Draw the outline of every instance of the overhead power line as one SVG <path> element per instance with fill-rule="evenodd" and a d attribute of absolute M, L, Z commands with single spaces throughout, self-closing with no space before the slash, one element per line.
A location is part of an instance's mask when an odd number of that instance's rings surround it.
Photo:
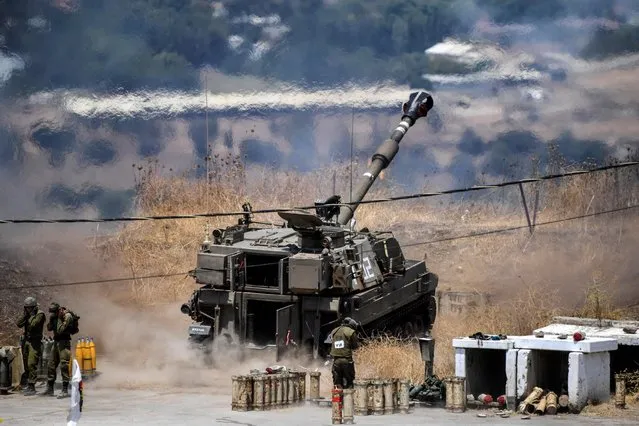
<path fill-rule="evenodd" d="M 182 272 L 184 273 L 160 274 L 143 276 L 127 277 L 107 279 L 93 280 L 59 283 L 34 284 L 21 286 L 10 286 L 0 287 L 0 291 L 4 290 L 27 289 L 55 287 L 77 286 L 82 285 L 98 284 L 129 281 L 134 281 L 140 279 L 165 278 L 179 276 L 188 276 L 188 272 Z"/>
<path fill-rule="evenodd" d="M 130 281 L 142 279 L 163 278 L 181 276 L 187 277 L 190 272 L 181 272 L 183 273 L 163 274 L 142 276 L 95 280 L 60 283 L 51 283 L 36 285 L 12 286 L 0 287 L 0 291 L 5 290 L 28 289 L 54 287 L 76 286 L 83 285 Z M 406 244 L 401 244 L 402 248 L 439 243 L 468 238 L 476 238 L 494 234 L 503 233 L 530 228 L 526 225 L 512 227 L 500 228 L 495 230 L 485 231 L 457 236 L 412 243 Z M 591 217 L 619 212 L 639 208 L 639 204 L 609 210 L 565 218 L 536 223 L 534 227 L 554 224 Z M 245 267 L 256 267 L 271 266 L 279 264 L 279 261 L 259 264 L 249 265 Z"/>
<path fill-rule="evenodd" d="M 565 177 L 639 165 L 639 162 L 627 162 L 590 169 L 548 175 L 536 178 L 530 178 L 485 185 L 479 185 L 471 187 L 433 192 L 416 193 L 408 195 L 374 199 L 345 203 L 325 204 L 325 206 L 353 206 L 363 204 L 372 204 L 447 195 L 493 188 L 498 188 Z M 41 224 L 64 223 L 92 223 L 144 221 L 153 220 L 172 220 L 202 218 L 237 216 L 247 215 L 247 211 L 239 211 L 235 212 L 215 212 L 180 215 L 167 215 L 120 217 L 106 218 L 84 219 L 77 218 L 73 219 L 0 219 L 0 224 Z M 294 210 L 311 210 L 316 208 L 316 205 L 308 206 L 260 209 L 251 211 L 252 214 L 264 214 L 282 212 Z"/>
<path fill-rule="evenodd" d="M 400 245 L 403 247 L 408 247 L 431 244 L 456 240 L 461 239 L 479 237 L 488 235 L 508 232 L 525 229 L 529 229 L 530 225 L 521 225 L 512 227 L 502 228 L 494 230 L 485 231 L 450 237 L 420 242 L 405 244 Z M 565 218 L 535 223 L 533 227 L 543 226 L 591 217 L 608 214 L 639 208 L 639 204 L 609 210 Z"/>

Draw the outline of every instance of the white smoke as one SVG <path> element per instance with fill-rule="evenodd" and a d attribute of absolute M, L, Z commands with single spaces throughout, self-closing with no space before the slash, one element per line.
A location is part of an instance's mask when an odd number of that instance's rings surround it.
<path fill-rule="evenodd" d="M 11 77 L 14 71 L 23 69 L 25 65 L 23 60 L 19 57 L 15 55 L 8 55 L 0 51 L 0 87 L 4 85 Z"/>

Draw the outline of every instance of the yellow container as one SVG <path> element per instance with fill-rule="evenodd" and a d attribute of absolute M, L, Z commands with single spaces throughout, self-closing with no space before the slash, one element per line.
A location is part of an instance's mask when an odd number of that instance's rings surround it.
<path fill-rule="evenodd" d="M 91 368 L 93 372 L 94 370 L 95 372 L 97 363 L 96 352 L 95 344 L 92 337 L 90 338 L 89 339 L 89 347 L 91 359 L 91 364 L 92 364 Z"/>
<path fill-rule="evenodd" d="M 78 363 L 81 369 L 82 367 L 82 361 L 83 357 L 82 353 L 83 339 L 79 338 L 76 343 L 75 354 L 75 358 L 78 362 Z"/>
<path fill-rule="evenodd" d="M 75 358 L 78 362 L 80 369 L 82 369 L 82 358 L 83 360 L 82 351 L 83 339 L 79 338 L 76 343 L 75 354 Z M 69 364 L 70 376 L 72 375 L 72 363 L 73 365 L 72 359 Z"/>
<path fill-rule="evenodd" d="M 89 345 L 88 338 L 84 338 L 81 350 L 82 350 L 82 372 L 85 373 L 90 372 L 92 368 L 91 352 L 90 351 Z"/>

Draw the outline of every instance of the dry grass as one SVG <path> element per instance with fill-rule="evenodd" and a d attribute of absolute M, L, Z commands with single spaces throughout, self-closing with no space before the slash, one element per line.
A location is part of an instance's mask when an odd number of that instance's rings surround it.
<path fill-rule="evenodd" d="M 438 316 L 433 332 L 435 340 L 435 352 L 434 373 L 440 377 L 454 375 L 454 349 L 450 343 L 454 338 L 465 337 L 478 332 L 489 334 L 524 335 L 529 334 L 535 329 L 545 325 L 559 311 L 548 301 L 552 300 L 552 293 L 535 288 L 531 288 L 519 298 L 494 306 L 477 306 L 460 315 L 450 313 Z M 358 377 L 406 378 L 416 382 L 422 381 L 424 376 L 424 367 L 418 345 L 415 341 L 401 340 L 388 337 L 366 340 L 356 354 L 357 370 Z"/>
<path fill-rule="evenodd" d="M 205 178 L 195 180 L 187 174 L 178 175 L 168 172 L 156 162 L 136 166 L 137 208 L 141 215 L 174 215 L 198 212 L 238 212 L 244 202 L 249 201 L 254 210 L 276 207 L 310 206 L 315 199 L 330 196 L 324 188 L 332 188 L 333 174 L 342 194 L 349 192 L 343 188 L 349 174 L 343 167 L 337 166 L 332 170 L 325 170 L 304 174 L 253 167 L 249 172 L 237 158 L 214 158 L 208 186 Z M 175 274 L 188 271 L 194 267 L 195 257 L 198 248 L 205 237 L 207 226 L 211 229 L 230 225 L 237 222 L 238 216 L 204 219 L 150 221 L 129 223 L 113 238 L 99 248 L 99 254 L 107 259 L 120 261 L 132 276 L 139 277 L 146 275 Z M 134 303 L 153 304 L 179 300 L 188 296 L 193 287 L 190 280 L 170 277 L 152 280 L 136 279 L 131 284 L 130 301 Z M 362 205 L 358 210 L 359 226 L 375 226 L 392 224 L 405 220 L 406 216 L 396 210 L 372 205 Z M 259 214 L 253 220 L 278 224 L 283 222 L 276 214 Z M 378 198 L 389 194 L 391 189 L 382 182 L 381 187 L 370 195 Z M 420 217 L 419 212 L 414 212 L 415 221 Z M 219 172 L 220 167 L 226 168 L 224 173 Z M 201 172 L 201 168 L 194 169 Z"/>
<path fill-rule="evenodd" d="M 532 236 L 524 230 L 428 244 L 420 243 L 526 224 L 517 187 L 470 193 L 461 197 L 440 197 L 359 206 L 357 213 L 358 226 L 393 230 L 404 245 L 407 257 L 421 259 L 427 254 L 427 265 L 440 275 L 440 290 L 472 290 L 497 294 L 513 304 L 530 303 L 531 295 L 521 294 L 522 287 L 538 294 L 544 288 L 560 299 L 579 304 L 588 285 L 603 285 L 610 296 L 607 304 L 628 299 L 626 283 L 636 270 L 630 253 L 639 246 L 639 221 L 634 211 L 539 227 Z M 255 166 L 247 168 L 238 157 L 215 156 L 211 160 L 207 185 L 203 166 L 196 166 L 188 173 L 179 175 L 154 162 L 136 166 L 137 209 L 140 215 L 185 214 L 195 212 L 238 212 L 243 202 L 249 201 L 254 209 L 310 205 L 314 199 L 324 199 L 333 193 L 333 189 L 347 200 L 349 191 L 349 164 L 307 173 L 281 171 Z M 204 239 L 207 226 L 220 227 L 236 223 L 238 216 L 205 219 L 131 222 L 100 248 L 102 257 L 122 263 L 132 276 L 184 273 L 193 268 L 198 247 Z M 536 218 L 538 222 L 636 204 L 639 192 L 639 171 L 633 168 L 573 177 L 535 184 L 526 188 L 531 215 L 535 190 L 539 193 Z M 146 305 L 186 299 L 193 288 L 192 280 L 180 276 L 152 280 L 137 279 L 130 283 L 129 303 Z M 404 191 L 388 179 L 379 180 L 367 198 L 400 194 Z M 516 330 L 526 329 L 522 319 L 508 313 L 496 313 L 486 319 L 499 318 L 500 325 L 506 316 Z M 255 215 L 254 220 L 279 224 L 283 221 L 275 214 Z M 539 313 L 524 323 L 539 322 L 547 313 Z M 356 164 L 355 177 L 360 176 L 367 164 Z M 571 169 L 557 160 L 557 170 Z M 554 299 L 540 296 L 538 300 L 549 301 Z"/>
<path fill-rule="evenodd" d="M 639 272 L 633 255 L 639 246 L 639 219 L 634 211 L 621 213 L 537 228 L 532 236 L 525 230 L 409 247 L 404 250 L 409 258 L 421 258 L 428 252 L 427 265 L 440 276 L 440 290 L 470 290 L 493 293 L 495 304 L 467 309 L 463 315 L 440 314 L 434 328 L 436 342 L 435 373 L 442 378 L 454 373 L 454 358 L 450 340 L 477 332 L 512 335 L 529 334 L 559 313 L 618 318 L 627 316 L 622 307 L 637 301 L 638 293 L 630 284 Z M 239 211 L 242 203 L 249 200 L 254 209 L 273 207 L 311 205 L 313 200 L 331 196 L 334 178 L 336 192 L 348 199 L 348 166 L 339 165 L 331 169 L 308 173 L 288 172 L 255 167 L 248 169 L 236 158 L 215 158 L 209 184 L 202 178 L 168 173 L 156 163 L 138 167 L 137 198 L 139 214 L 146 215 Z M 526 224 L 517 187 L 470 194 L 461 198 L 434 198 L 360 206 L 357 212 L 358 225 L 393 230 L 404 245 Z M 207 222 L 211 227 L 231 225 L 237 221 L 237 216 L 225 218 L 136 222 L 127 225 L 102 248 L 102 254 L 111 259 L 119 259 L 133 275 L 185 272 L 193 268 L 198 247 L 204 238 Z M 569 178 L 537 184 L 539 191 L 537 222 L 636 204 L 639 191 L 638 170 L 621 170 Z M 402 377 L 417 381 L 423 379 L 423 366 L 417 344 L 391 339 L 367 341 L 356 353 L 359 377 Z M 137 306 L 186 300 L 193 288 L 192 280 L 178 277 L 155 280 L 135 280 L 126 302 Z M 368 198 L 402 193 L 390 180 L 380 180 Z M 256 215 L 255 220 L 281 224 L 277 215 Z M 526 188 L 532 211 L 534 188 Z M 359 164 L 354 176 L 359 176 L 366 164 Z"/>
<path fill-rule="evenodd" d="M 533 287 L 528 287 L 515 298 L 501 301 L 499 304 L 487 306 L 478 306 L 468 310 L 465 314 L 455 315 L 439 316 L 433 331 L 434 336 L 440 344 L 436 346 L 434 372 L 442 377 L 454 374 L 454 349 L 450 343 L 453 338 L 464 337 L 480 332 L 487 334 L 522 335 L 530 334 L 535 329 L 547 325 L 554 315 L 557 315 L 560 311 L 553 302 L 553 290 Z"/>
<path fill-rule="evenodd" d="M 406 246 L 406 254 L 413 258 L 423 258 L 427 249 L 429 266 L 440 274 L 441 286 L 492 291 L 505 280 L 536 286 L 549 280 L 536 270 L 545 255 L 552 263 L 560 259 L 569 260 L 587 276 L 571 277 L 583 281 L 598 269 L 608 271 L 610 253 L 626 249 L 625 233 L 637 224 L 636 215 L 626 215 L 630 220 L 607 216 L 541 227 L 532 238 L 525 230 L 432 244 Z M 330 170 L 302 173 L 255 167 L 248 169 L 236 158 L 214 158 L 208 186 L 205 179 L 169 173 L 156 163 L 138 166 L 137 205 L 140 215 L 188 214 L 194 212 L 237 212 L 244 201 L 249 201 L 254 209 L 311 205 L 313 200 L 331 195 L 334 176 L 336 193 L 348 194 L 348 166 L 339 165 Z M 432 198 L 359 206 L 357 213 L 358 225 L 378 229 L 392 229 L 405 244 L 453 237 L 526 224 L 517 187 L 472 194 L 462 199 Z M 132 276 L 181 273 L 192 269 L 197 249 L 204 238 L 207 223 L 211 228 L 235 223 L 238 216 L 211 219 L 175 220 L 136 222 L 129 224 L 101 250 L 103 256 L 120 260 Z M 562 179 L 559 186 L 554 182 L 540 183 L 537 222 L 579 215 L 637 203 L 639 187 L 636 169 Z M 152 281 L 136 280 L 131 286 L 134 302 L 151 303 L 177 300 L 185 297 L 192 288 L 191 281 L 180 278 L 167 278 Z M 387 180 L 380 180 L 369 198 L 401 193 L 400 189 Z M 283 221 L 276 214 L 256 215 L 255 220 L 279 224 Z M 529 190 L 529 204 L 532 210 L 533 191 Z M 365 165 L 361 163 L 354 175 L 358 176 Z M 568 247 L 579 245 L 579 252 Z M 609 188 L 622 188 L 615 192 Z"/>
<path fill-rule="evenodd" d="M 581 412 L 582 415 L 591 416 L 615 418 L 630 418 L 639 419 L 639 393 L 628 393 L 626 396 L 626 409 L 619 409 L 615 407 L 615 401 L 614 397 L 605 403 L 588 404 Z"/>
<path fill-rule="evenodd" d="M 594 286 L 589 288 L 586 297 L 586 303 L 576 311 L 556 308 L 554 301 L 556 292 L 546 289 L 530 287 L 516 298 L 503 301 L 499 305 L 479 306 L 469 309 L 463 314 L 445 314 L 439 316 L 432 332 L 436 342 L 435 351 L 434 373 L 440 377 L 454 376 L 454 349 L 450 343 L 455 338 L 467 337 L 479 331 L 485 334 L 528 335 L 534 330 L 550 323 L 554 315 L 577 315 L 613 319 L 628 318 L 628 312 L 611 305 L 599 287 Z M 403 340 L 387 337 L 364 340 L 362 347 L 357 350 L 355 359 L 358 366 L 357 375 L 362 378 L 378 377 L 383 378 L 409 378 L 413 383 L 422 381 L 424 376 L 424 367 L 418 345 L 415 341 Z"/>
<path fill-rule="evenodd" d="M 367 379 L 376 378 L 389 379 L 394 378 L 409 379 L 414 383 L 418 383 L 423 380 L 424 372 L 424 364 L 421 358 L 419 346 L 416 342 L 405 341 L 391 337 L 379 337 L 374 339 L 368 340 L 357 350 L 354 356 L 354 360 L 356 364 L 356 374 L 357 378 Z"/>

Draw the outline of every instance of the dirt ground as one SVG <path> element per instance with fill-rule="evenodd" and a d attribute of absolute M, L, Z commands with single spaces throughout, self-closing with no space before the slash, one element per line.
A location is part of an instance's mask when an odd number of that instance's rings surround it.
<path fill-rule="evenodd" d="M 206 369 L 182 366 L 178 363 L 171 363 L 162 368 L 154 368 L 154 374 L 149 370 L 135 373 L 134 369 L 102 359 L 100 373 L 96 378 L 84 380 L 83 412 L 79 424 L 111 425 L 134 424 L 146 425 L 207 424 L 223 425 L 228 424 L 251 426 L 258 425 L 331 425 L 331 409 L 329 404 L 318 405 L 308 402 L 302 405 L 264 412 L 255 411 L 241 412 L 231 411 L 231 374 L 245 374 L 252 368 L 257 368 L 261 361 L 253 360 L 240 366 L 229 362 L 220 368 Z M 462 424 L 467 425 L 518 424 L 524 421 L 537 425 L 553 424 L 578 425 L 639 424 L 639 405 L 628 397 L 628 409 L 622 411 L 614 409 L 614 404 L 600 404 L 595 411 L 589 407 L 580 415 L 535 416 L 523 421 L 521 415 L 512 414 L 507 418 L 503 418 L 493 411 L 469 409 L 464 413 L 451 413 L 442 408 L 413 406 L 408 414 L 357 416 L 354 423 L 365 425 L 415 425 L 422 424 L 455 425 Z M 65 425 L 71 399 L 60 400 L 56 398 L 37 396 L 25 397 L 20 393 L 15 393 L 0 397 L 0 424 L 5 425 Z M 330 371 L 328 366 L 309 366 L 310 370 L 320 371 L 320 393 L 327 403 L 330 399 Z M 36 387 L 39 393 L 46 387 L 40 382 Z M 61 386 L 58 379 L 56 394 Z M 603 410 L 608 405 L 613 408 Z M 480 413 L 487 416 L 479 417 Z"/>
<path fill-rule="evenodd" d="M 331 407 L 308 403 L 304 405 L 266 412 L 237 412 L 231 410 L 229 396 L 219 394 L 214 386 L 177 391 L 96 389 L 89 383 L 85 387 L 83 412 L 79 424 L 118 425 L 135 423 L 141 425 L 174 425 L 178 424 L 199 425 L 284 425 L 331 425 Z M 355 416 L 355 423 L 365 425 L 421 425 L 426 424 L 449 425 L 491 425 L 496 424 L 511 425 L 526 422 L 537 425 L 553 425 L 558 423 L 566 425 L 626 425 L 637 424 L 639 417 L 628 419 L 605 417 L 591 417 L 580 415 L 562 415 L 533 417 L 524 421 L 520 415 L 512 415 L 508 418 L 503 418 L 490 411 L 467 410 L 463 413 L 449 413 L 444 408 L 413 407 L 408 414 L 397 414 L 377 416 Z M 38 396 L 26 397 L 18 394 L 0 397 L 0 419 L 7 425 L 65 425 L 67 412 L 70 401 Z M 486 417 L 478 417 L 479 413 L 486 414 Z"/>

